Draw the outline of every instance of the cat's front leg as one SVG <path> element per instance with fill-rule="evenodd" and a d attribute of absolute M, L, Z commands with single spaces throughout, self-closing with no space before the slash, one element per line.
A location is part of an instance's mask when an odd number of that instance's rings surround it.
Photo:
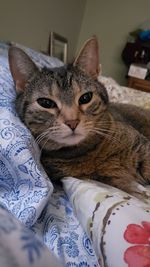
<path fill-rule="evenodd" d="M 109 173 L 103 172 L 103 176 L 102 173 L 96 176 L 96 174 L 93 178 L 93 179 L 112 186 L 117 188 L 133 196 L 145 202 L 146 199 L 149 199 L 149 197 L 146 192 L 145 188 L 137 181 L 137 177 L 136 174 L 132 174 L 128 172 L 129 171 L 125 169 L 120 167 L 118 170 L 114 169 L 109 170 Z"/>
<path fill-rule="evenodd" d="M 150 193 L 148 193 L 148 192 L 144 186 L 137 182 L 132 182 L 132 183 L 131 185 L 133 189 L 131 190 L 133 191 L 132 195 L 141 200 L 145 202 L 145 203 L 149 203 L 150 199 Z"/>
<path fill-rule="evenodd" d="M 127 179 L 126 183 L 121 185 L 122 181 L 123 176 L 120 181 L 118 180 L 116 184 L 116 176 L 115 179 L 113 181 L 113 186 L 115 186 L 120 189 L 137 198 L 140 200 L 141 200 L 147 203 L 147 200 L 150 200 L 150 195 L 148 195 L 144 186 L 139 183 L 128 174 L 127 176 L 129 179 L 129 175 L 131 177 L 131 181 Z"/>

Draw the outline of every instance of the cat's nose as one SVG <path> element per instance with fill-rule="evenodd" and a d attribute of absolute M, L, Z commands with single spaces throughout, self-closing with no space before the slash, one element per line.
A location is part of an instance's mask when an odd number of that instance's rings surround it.
<path fill-rule="evenodd" d="M 64 123 L 68 126 L 74 131 L 79 123 L 79 120 L 75 119 L 77 120 L 69 120 Z"/>

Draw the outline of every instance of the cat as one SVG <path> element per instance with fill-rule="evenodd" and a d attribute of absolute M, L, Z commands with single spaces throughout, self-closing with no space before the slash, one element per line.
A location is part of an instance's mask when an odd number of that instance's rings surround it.
<path fill-rule="evenodd" d="M 98 80 L 99 71 L 99 49 L 97 37 L 93 37 L 86 42 L 73 63 L 61 67 L 49 69 L 45 68 L 39 70 L 27 54 L 17 47 L 10 47 L 9 52 L 9 61 L 10 69 L 15 85 L 17 94 L 16 101 L 16 109 L 23 123 L 29 128 L 41 150 L 41 161 L 49 177 L 55 182 L 60 181 L 63 177 L 72 176 L 82 179 L 94 179 L 118 188 L 125 191 L 130 194 L 140 197 L 141 193 L 136 184 L 139 183 L 143 185 L 150 184 L 150 110 L 145 110 L 132 105 L 110 103 L 106 89 Z"/>

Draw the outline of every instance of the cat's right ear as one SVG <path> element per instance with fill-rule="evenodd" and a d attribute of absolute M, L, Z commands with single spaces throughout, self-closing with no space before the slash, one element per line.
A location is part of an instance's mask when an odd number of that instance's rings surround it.
<path fill-rule="evenodd" d="M 83 71 L 90 76 L 94 77 L 92 78 L 97 78 L 99 74 L 100 70 L 99 59 L 99 48 L 98 41 L 95 35 L 91 39 L 87 40 L 85 44 L 83 46 L 75 60 L 73 64 L 75 66 L 77 66 Z"/>
<path fill-rule="evenodd" d="M 11 73 L 15 83 L 16 88 L 16 92 L 19 93 L 23 92 L 25 88 L 25 86 L 28 81 L 33 74 L 38 71 L 38 69 L 37 67 L 27 54 L 19 48 L 13 46 L 9 48 L 8 56 L 9 60 L 9 65 Z"/>

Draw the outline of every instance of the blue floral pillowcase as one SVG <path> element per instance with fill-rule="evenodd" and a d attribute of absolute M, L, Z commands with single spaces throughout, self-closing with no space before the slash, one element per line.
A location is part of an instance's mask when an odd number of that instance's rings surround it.
<path fill-rule="evenodd" d="M 50 181 L 42 167 L 39 161 L 39 151 L 29 131 L 23 124 L 16 113 L 14 102 L 16 96 L 14 84 L 9 68 L 8 59 L 8 50 L 11 43 L 0 42 L 0 202 L 18 218 L 27 225 L 30 226 L 34 224 L 46 204 L 49 197 L 53 190 L 53 187 Z M 12 43 L 15 45 L 23 49 L 33 60 L 39 67 L 47 66 L 48 67 L 53 67 L 62 65 L 62 62 L 55 58 L 51 58 L 26 47 Z"/>

